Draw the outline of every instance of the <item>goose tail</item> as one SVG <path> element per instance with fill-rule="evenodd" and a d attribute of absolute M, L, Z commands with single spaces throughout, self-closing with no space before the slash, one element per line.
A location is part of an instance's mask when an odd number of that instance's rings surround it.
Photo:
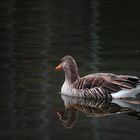
<path fill-rule="evenodd" d="M 140 92 L 140 85 L 138 85 L 137 88 L 129 89 L 125 89 L 124 91 L 124 89 L 118 92 L 114 93 L 111 94 L 113 98 L 135 98 L 137 94 L 138 95 Z"/>

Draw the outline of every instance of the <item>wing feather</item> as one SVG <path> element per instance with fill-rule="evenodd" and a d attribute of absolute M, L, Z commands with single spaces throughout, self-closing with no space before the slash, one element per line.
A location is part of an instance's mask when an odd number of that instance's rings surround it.
<path fill-rule="evenodd" d="M 88 75 L 77 80 L 73 83 L 73 86 L 77 89 L 87 89 L 85 88 L 89 89 L 97 87 L 99 87 L 110 93 L 117 92 L 122 89 L 129 89 L 134 88 L 136 87 L 139 80 L 139 78 L 134 76 L 123 75 L 107 74 L 100 73 L 98 74 L 94 74 Z"/>

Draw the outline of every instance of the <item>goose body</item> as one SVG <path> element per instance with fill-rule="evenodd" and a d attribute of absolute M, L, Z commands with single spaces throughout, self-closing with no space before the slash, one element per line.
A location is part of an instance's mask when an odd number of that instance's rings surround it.
<path fill-rule="evenodd" d="M 60 70 L 60 69 L 64 70 L 65 74 L 65 80 L 63 86 L 62 84 L 61 92 L 66 95 L 77 97 L 96 98 L 109 98 L 116 97 L 114 98 L 132 97 L 136 95 L 136 94 L 140 92 L 140 87 L 139 90 L 136 92 L 137 91 L 133 92 L 131 91 L 136 90 L 140 82 L 140 80 L 139 78 L 135 76 L 123 75 L 118 75 L 110 73 L 100 73 L 90 74 L 83 77 L 80 77 L 78 73 L 78 70 L 77 65 L 75 61 L 72 57 L 67 55 L 61 59 L 61 63 L 56 67 L 56 70 Z M 122 91 L 126 91 L 127 92 L 122 92 Z"/>
<path fill-rule="evenodd" d="M 56 112 L 60 120 L 65 128 L 72 128 L 77 121 L 79 117 L 80 114 L 78 113 L 80 112 L 84 113 L 87 117 L 102 117 L 106 116 L 115 115 L 123 113 L 126 113 L 135 112 L 136 116 L 139 117 L 139 115 L 137 114 L 140 110 L 140 102 L 137 100 L 119 99 L 113 99 L 113 100 L 109 98 L 103 99 L 102 98 L 98 99 L 92 99 L 78 98 L 62 95 L 61 96 L 65 107 L 57 109 Z M 133 113 L 132 116 L 134 115 Z M 129 115 L 131 115 L 130 113 Z"/>

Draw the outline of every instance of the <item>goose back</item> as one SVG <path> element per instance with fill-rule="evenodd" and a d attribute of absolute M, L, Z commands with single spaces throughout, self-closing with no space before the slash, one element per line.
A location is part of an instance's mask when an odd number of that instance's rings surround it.
<path fill-rule="evenodd" d="M 96 74 L 91 74 L 81 78 L 77 80 L 73 83 L 73 87 L 77 89 L 89 89 L 97 87 L 99 87 L 111 93 L 121 91 L 119 90 L 126 89 L 130 89 L 134 88 L 138 85 L 139 81 L 139 78 L 134 76 L 122 75 L 117 75 L 109 73 L 108 74 L 104 73 L 98 73 Z"/>

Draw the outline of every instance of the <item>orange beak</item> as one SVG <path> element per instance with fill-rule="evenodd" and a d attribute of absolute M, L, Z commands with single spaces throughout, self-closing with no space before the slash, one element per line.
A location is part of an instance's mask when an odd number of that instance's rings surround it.
<path fill-rule="evenodd" d="M 63 67 L 59 64 L 55 69 L 56 71 L 60 71 L 62 68 Z"/>
<path fill-rule="evenodd" d="M 57 115 L 60 117 L 62 117 L 64 114 L 64 112 L 62 111 L 56 111 Z"/>

